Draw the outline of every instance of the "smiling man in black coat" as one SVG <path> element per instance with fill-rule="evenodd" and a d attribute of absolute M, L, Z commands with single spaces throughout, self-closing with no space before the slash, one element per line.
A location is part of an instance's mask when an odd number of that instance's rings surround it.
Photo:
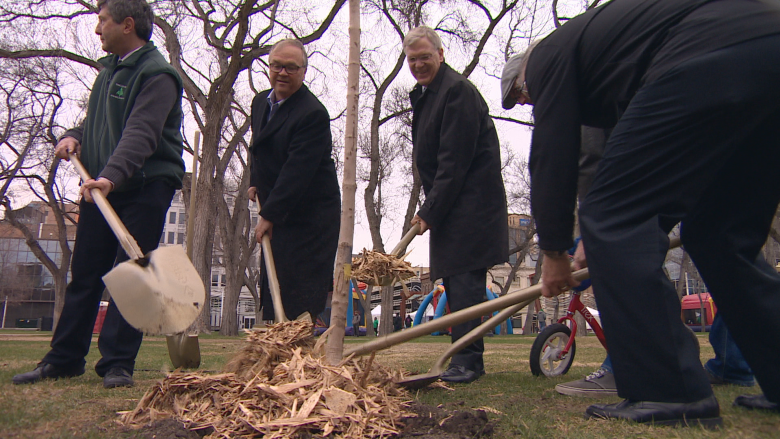
<path fill-rule="evenodd" d="M 269 233 L 285 312 L 292 319 L 308 311 L 313 319 L 325 309 L 327 293 L 332 290 L 334 262 L 338 243 L 340 211 L 340 194 L 332 152 L 330 120 L 327 110 L 303 83 L 307 65 L 307 56 L 303 45 L 298 40 L 286 39 L 276 43 L 269 54 L 269 75 L 273 89 L 260 92 L 252 102 L 252 136 L 250 150 L 252 155 L 250 199 L 257 197 L 261 205 L 261 214 L 256 229 L 256 238 L 259 243 L 265 233 Z M 274 316 L 266 274 L 264 269 L 261 285 L 264 320 L 272 320 Z"/>
<path fill-rule="evenodd" d="M 430 262 L 432 279 L 443 278 L 448 303 L 452 312 L 478 304 L 484 300 L 487 269 L 508 260 L 508 227 L 506 199 L 501 170 L 499 140 L 485 101 L 475 87 L 463 76 L 445 64 L 441 40 L 432 29 L 422 26 L 409 31 L 402 44 L 411 70 L 418 83 L 410 94 L 414 112 L 412 133 L 414 162 L 422 181 L 426 199 L 411 223 L 421 225 L 421 234 L 430 229 Z M 456 354 L 440 379 L 450 382 L 472 382 L 485 373 L 482 355 L 484 347 L 481 338 Z M 454 342 L 480 324 L 480 318 L 452 327 L 452 338 Z"/>

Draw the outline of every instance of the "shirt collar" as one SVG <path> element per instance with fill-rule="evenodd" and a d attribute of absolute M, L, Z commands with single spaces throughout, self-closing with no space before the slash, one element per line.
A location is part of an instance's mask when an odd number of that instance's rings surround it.
<path fill-rule="evenodd" d="M 270 93 L 267 96 L 267 101 L 269 105 L 269 106 L 273 106 L 275 104 L 279 105 L 279 106 L 287 100 L 287 98 L 276 101 L 275 89 L 272 89 Z"/>
<path fill-rule="evenodd" d="M 144 45 L 142 45 L 133 50 L 129 52 L 123 56 L 119 58 L 119 62 L 121 62 L 123 61 L 136 52 L 146 46 Z"/>

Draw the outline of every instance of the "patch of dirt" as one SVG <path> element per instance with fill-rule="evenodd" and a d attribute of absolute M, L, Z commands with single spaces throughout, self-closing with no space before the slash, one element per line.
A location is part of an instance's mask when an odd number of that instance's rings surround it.
<path fill-rule="evenodd" d="M 140 439 L 200 439 L 214 430 L 210 429 L 195 431 L 186 429 L 182 423 L 172 418 L 160 420 L 136 430 L 127 430 L 132 432 L 130 437 Z"/>
<path fill-rule="evenodd" d="M 463 403 L 453 403 L 437 406 L 428 405 L 415 402 L 408 409 L 418 416 L 402 419 L 405 426 L 397 438 L 453 439 L 487 438 L 492 436 L 494 429 L 494 424 L 490 422 L 485 411 L 465 408 Z"/>
<path fill-rule="evenodd" d="M 402 439 L 422 438 L 429 439 L 467 439 L 492 437 L 494 430 L 494 424 L 489 420 L 486 411 L 465 408 L 463 403 L 453 403 L 437 406 L 433 406 L 415 402 L 409 407 L 409 411 L 415 413 L 417 417 L 406 417 L 402 421 L 405 426 L 397 438 Z M 210 429 L 198 431 L 187 430 L 181 422 L 169 418 L 160 420 L 136 430 L 128 429 L 129 437 L 140 439 L 200 439 L 214 431 Z M 300 439 L 320 436 L 305 434 L 295 436 Z"/>

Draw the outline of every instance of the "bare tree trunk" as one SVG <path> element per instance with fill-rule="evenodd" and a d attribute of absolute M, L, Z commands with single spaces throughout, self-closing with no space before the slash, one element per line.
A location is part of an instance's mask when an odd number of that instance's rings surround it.
<path fill-rule="evenodd" d="M 676 291 L 679 299 L 682 300 L 682 297 L 687 293 L 686 288 L 686 284 L 685 280 L 689 265 L 690 257 L 683 249 L 682 261 L 681 259 L 680 266 L 679 277 Z"/>
<path fill-rule="evenodd" d="M 394 290 L 392 285 L 388 286 L 382 286 L 380 291 L 381 303 L 381 310 L 379 332 L 384 335 L 388 335 L 394 331 L 394 325 L 393 318 L 394 314 L 393 307 L 393 292 Z"/>
<path fill-rule="evenodd" d="M 522 335 L 529 335 L 533 333 L 533 327 L 531 322 L 535 307 L 535 303 L 531 303 L 527 309 L 527 316 L 525 324 L 523 328 Z M 541 278 L 541 272 L 542 264 L 544 259 L 544 255 L 540 251 L 536 263 L 535 271 L 532 280 L 531 285 L 537 285 Z"/>
<path fill-rule="evenodd" d="M 360 0 L 349 0 L 349 43 L 347 111 L 345 130 L 344 165 L 341 227 L 334 276 L 335 280 L 331 306 L 331 330 L 326 349 L 326 360 L 334 366 L 342 360 L 347 308 L 347 299 L 349 287 L 349 277 L 351 270 L 351 258 L 354 228 L 356 181 L 358 96 L 360 57 Z"/>
<path fill-rule="evenodd" d="M 584 317 L 580 314 L 576 312 L 574 318 L 577 325 L 577 330 L 576 335 L 579 336 L 588 336 L 586 321 Z"/>
<path fill-rule="evenodd" d="M 523 326 L 522 333 L 524 335 L 528 335 L 533 334 L 533 318 L 536 313 L 535 301 L 527 305 L 526 312 L 526 319 Z"/>

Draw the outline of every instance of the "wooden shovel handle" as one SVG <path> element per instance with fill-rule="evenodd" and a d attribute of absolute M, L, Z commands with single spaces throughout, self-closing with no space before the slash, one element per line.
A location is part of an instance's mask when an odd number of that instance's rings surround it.
<path fill-rule="evenodd" d="M 266 232 L 261 239 L 261 247 L 269 284 L 273 304 L 275 319 L 277 323 L 289 321 L 286 316 L 283 307 L 278 279 L 272 252 L 270 238 Z M 260 213 L 261 207 L 259 199 L 255 198 L 258 208 L 258 214 Z"/>
<path fill-rule="evenodd" d="M 413 239 L 417 235 L 418 235 L 421 227 L 419 223 L 413 226 L 404 236 L 401 240 L 396 246 L 391 253 L 393 255 L 397 257 L 401 256 L 409 244 Z"/>
<path fill-rule="evenodd" d="M 135 240 L 126 228 L 102 192 L 98 189 L 91 189 L 90 194 L 116 236 L 120 244 L 124 250 L 131 259 L 138 259 L 143 257 L 143 253 Z M 91 177 L 76 155 L 70 154 L 69 158 L 83 181 L 91 180 Z"/>

